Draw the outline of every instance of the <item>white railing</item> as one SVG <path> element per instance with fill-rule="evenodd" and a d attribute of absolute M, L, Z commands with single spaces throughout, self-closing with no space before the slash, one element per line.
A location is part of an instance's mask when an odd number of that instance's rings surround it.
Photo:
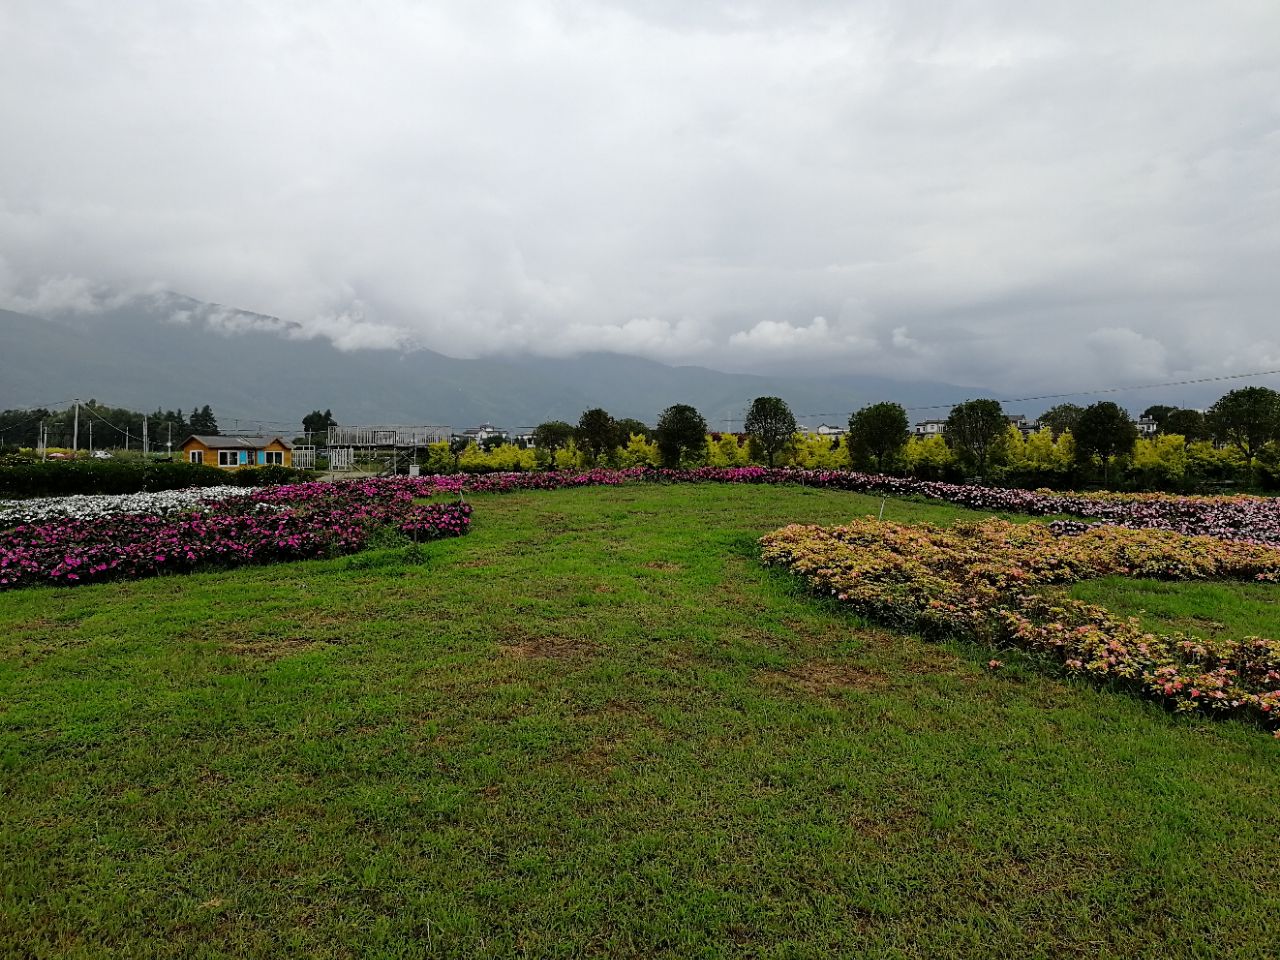
<path fill-rule="evenodd" d="M 328 432 L 328 444 L 329 448 L 340 447 L 409 447 L 422 446 L 448 439 L 450 432 L 448 426 L 432 425 L 414 426 L 376 425 L 372 426 L 331 426 Z"/>

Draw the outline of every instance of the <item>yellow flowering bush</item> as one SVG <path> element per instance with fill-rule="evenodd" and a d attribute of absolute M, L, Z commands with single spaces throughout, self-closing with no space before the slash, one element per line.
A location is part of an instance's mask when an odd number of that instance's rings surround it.
<path fill-rule="evenodd" d="M 834 596 L 864 616 L 930 637 L 959 637 L 1000 646 L 1012 646 L 1051 658 L 1069 672 L 1112 681 L 1165 702 L 1176 709 L 1252 716 L 1274 728 L 1280 715 L 1280 643 L 1273 639 L 1206 640 L 1181 634 L 1163 635 L 1144 630 L 1137 619 L 1118 617 L 1100 606 L 1048 596 L 1042 587 L 1116 574 L 1177 580 L 1226 579 L 1280 582 L 1280 547 L 1158 530 L 1098 527 L 1063 535 L 1042 524 L 1016 524 L 995 519 L 946 527 L 880 522 L 869 518 L 833 528 L 792 524 L 761 538 L 763 561 L 790 569 L 820 593 Z"/>

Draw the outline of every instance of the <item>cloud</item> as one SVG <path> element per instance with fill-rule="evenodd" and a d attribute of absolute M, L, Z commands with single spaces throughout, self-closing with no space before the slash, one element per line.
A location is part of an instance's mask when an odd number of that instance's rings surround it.
<path fill-rule="evenodd" d="M 1096 366 L 1112 382 L 1138 384 L 1159 381 L 1170 377 L 1166 348 L 1159 341 L 1142 335 L 1131 329 L 1122 327 L 1096 329 L 1085 336 L 1085 343 L 1093 353 Z"/>
<path fill-rule="evenodd" d="M 833 352 L 845 356 L 859 352 L 867 353 L 878 350 L 880 346 L 874 337 L 859 329 L 838 329 L 820 315 L 807 324 L 794 324 L 783 321 L 762 320 L 749 329 L 730 334 L 729 346 L 743 349 L 748 355 L 770 356 L 789 355 L 816 356 L 829 355 Z"/>
<path fill-rule="evenodd" d="M 1069 9 L 987 0 L 940 10 L 935 3 L 642 3 L 632 0 L 435 5 L 389 0 L 375 16 L 335 0 L 230 1 L 213 7 L 120 0 L 105 18 L 70 0 L 15 0 L 0 7 L 0 31 L 11 40 L 0 63 L 0 120 L 11 148 L 0 152 L 0 305 L 35 313 L 102 310 L 129 293 L 167 289 L 279 319 L 292 336 L 326 336 L 345 349 L 422 345 L 454 354 L 614 350 L 737 369 L 807 368 L 931 378 L 1007 391 L 1105 385 L 1112 379 L 1217 372 L 1278 350 L 1271 329 L 1280 292 L 1280 120 L 1277 4 L 1083 0 Z"/>
<path fill-rule="evenodd" d="M 0 308 L 41 316 L 56 314 L 89 315 L 116 308 L 148 290 L 137 286 L 119 287 L 102 281 L 68 275 L 42 276 L 31 278 L 16 277 L 4 258 L 0 256 Z"/>

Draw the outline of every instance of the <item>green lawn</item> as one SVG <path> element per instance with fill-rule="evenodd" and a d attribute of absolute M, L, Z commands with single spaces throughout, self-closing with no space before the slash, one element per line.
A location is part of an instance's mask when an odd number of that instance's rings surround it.
<path fill-rule="evenodd" d="M 1148 630 L 1167 632 L 1182 632 L 1203 637 L 1226 638 L 1254 636 L 1280 637 L 1280 588 L 1273 584 L 1222 582 L 1170 582 L 1112 577 L 1074 584 L 1069 592 L 1072 597 L 1138 616 Z"/>
<path fill-rule="evenodd" d="M 0 955 L 19 957 L 954 957 L 1269 957 L 1280 942 L 1280 744 L 1253 727 L 1170 716 L 1151 704 L 1041 672 L 1014 655 L 994 674 L 980 648 L 935 645 L 861 625 L 754 560 L 754 538 L 789 521 L 830 523 L 879 509 L 880 499 L 797 487 L 640 486 L 479 497 L 472 536 L 427 546 L 425 563 L 404 563 L 405 551 L 118 585 L 0 593 Z M 885 518 L 941 520 L 965 514 L 955 508 L 888 501 Z"/>

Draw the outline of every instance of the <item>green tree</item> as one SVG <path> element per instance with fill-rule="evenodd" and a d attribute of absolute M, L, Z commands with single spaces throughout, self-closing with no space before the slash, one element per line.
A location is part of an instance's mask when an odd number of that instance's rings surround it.
<path fill-rule="evenodd" d="M 471 440 L 463 436 L 454 436 L 449 439 L 448 445 L 449 453 L 452 455 L 455 473 L 460 467 L 460 460 L 461 456 L 471 445 Z"/>
<path fill-rule="evenodd" d="M 1041 425 L 1049 427 L 1055 440 L 1065 432 L 1073 432 L 1084 409 L 1080 406 L 1070 403 L 1062 403 L 1050 408 L 1037 419 Z"/>
<path fill-rule="evenodd" d="M 1222 397 L 1210 408 L 1206 416 L 1207 425 L 1213 438 L 1219 442 L 1233 444 L 1251 462 L 1261 447 L 1280 434 L 1280 393 L 1270 388 L 1251 386 L 1232 391 Z"/>
<path fill-rule="evenodd" d="M 329 409 L 322 411 L 316 410 L 305 416 L 302 421 L 303 433 L 317 436 L 326 435 L 329 427 L 336 426 L 337 422 Z"/>
<path fill-rule="evenodd" d="M 1095 455 L 1102 460 L 1104 471 L 1104 483 L 1109 478 L 1109 464 L 1116 456 L 1128 454 L 1132 452 L 1138 436 L 1137 428 L 1127 411 L 1110 401 L 1102 401 L 1091 405 L 1084 410 L 1073 433 L 1078 463 L 1088 464 Z"/>
<path fill-rule="evenodd" d="M 944 438 L 960 460 L 970 466 L 980 476 L 984 475 L 989 461 L 1004 437 L 1008 424 L 1000 403 L 993 399 L 977 399 L 962 403 L 954 407 L 949 415 L 944 428 Z"/>
<path fill-rule="evenodd" d="M 1170 412 L 1165 419 L 1162 433 L 1181 435 L 1188 444 L 1194 442 L 1207 439 L 1209 435 L 1204 414 L 1198 410 L 1181 408 L 1177 408 Z"/>
<path fill-rule="evenodd" d="M 770 467 L 774 465 L 776 458 L 792 441 L 797 429 L 795 418 L 786 402 L 776 397 L 757 397 L 752 403 L 747 412 L 744 423 L 744 431 L 757 444 Z"/>
<path fill-rule="evenodd" d="M 659 419 L 655 433 L 658 447 L 664 466 L 679 467 L 683 459 L 694 453 L 706 453 L 707 424 L 704 417 L 692 406 L 685 404 L 676 404 L 665 409 Z"/>
<path fill-rule="evenodd" d="M 534 447 L 554 453 L 554 452 L 567 446 L 574 434 L 574 426 L 564 421 L 556 420 L 542 423 L 535 428 L 532 434 Z"/>
<path fill-rule="evenodd" d="M 576 440 L 580 448 L 585 451 L 593 464 L 602 456 L 617 446 L 618 430 L 616 421 L 603 408 L 592 408 L 582 414 L 574 434 Z"/>
<path fill-rule="evenodd" d="M 190 421 L 190 427 L 193 434 L 208 435 L 219 435 L 219 429 L 218 424 L 209 404 L 207 404 L 197 410 L 193 410 Z"/>
<path fill-rule="evenodd" d="M 907 442 L 909 423 L 906 411 L 899 403 L 881 402 L 864 407 L 850 416 L 848 427 L 848 442 L 851 455 L 857 460 L 873 459 L 877 471 L 883 471 L 886 462 L 896 458 Z"/>
<path fill-rule="evenodd" d="M 615 421 L 618 434 L 618 446 L 625 446 L 633 435 L 638 435 L 650 440 L 654 439 L 655 433 L 648 425 L 634 418 L 626 418 Z"/>

